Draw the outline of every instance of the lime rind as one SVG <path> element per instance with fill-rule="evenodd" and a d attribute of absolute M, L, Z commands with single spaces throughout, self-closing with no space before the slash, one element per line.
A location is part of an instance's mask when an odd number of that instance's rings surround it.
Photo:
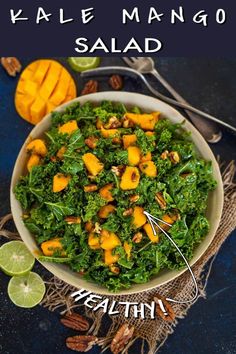
<path fill-rule="evenodd" d="M 99 66 L 100 62 L 100 58 L 98 57 L 69 57 L 68 60 L 68 62 L 72 69 L 78 72 L 87 71 L 85 70 L 93 69 Z"/>
<path fill-rule="evenodd" d="M 8 286 L 8 293 L 9 297 L 14 304 L 19 307 L 27 308 L 31 308 L 39 304 L 42 300 L 44 296 L 46 289 L 45 285 L 41 277 L 37 274 L 33 272 L 29 272 L 27 275 L 21 276 L 15 276 L 10 279 Z"/>
<path fill-rule="evenodd" d="M 1 246 L 0 251 L 0 267 L 5 274 L 12 276 L 18 276 L 23 275 L 29 272 L 32 268 L 36 259 L 34 257 L 22 241 L 11 241 Z"/>

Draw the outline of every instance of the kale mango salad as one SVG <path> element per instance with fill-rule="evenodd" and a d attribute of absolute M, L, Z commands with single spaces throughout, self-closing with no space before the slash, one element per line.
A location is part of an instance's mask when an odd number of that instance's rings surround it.
<path fill-rule="evenodd" d="M 41 260 L 68 264 L 71 269 L 90 281 L 96 282 L 114 292 L 124 288 L 128 288 L 134 283 L 145 283 L 162 269 L 179 269 L 185 265 L 182 258 L 163 233 L 157 230 L 158 234 L 154 235 L 151 227 L 144 213 L 146 211 L 171 225 L 161 223 L 162 228 L 166 229 L 189 261 L 192 257 L 194 248 L 206 235 L 209 229 L 209 223 L 205 215 L 208 194 L 217 186 L 212 174 L 212 164 L 198 157 L 187 132 L 182 129 L 181 124 L 173 124 L 166 118 L 161 117 L 159 112 L 146 113 L 135 107 L 129 109 L 122 104 L 105 101 L 95 107 L 89 101 L 83 105 L 76 103 L 66 108 L 64 112 L 53 112 L 52 117 L 52 125 L 43 138 L 32 140 L 26 148 L 29 156 L 27 164 L 28 175 L 22 176 L 15 188 L 15 194 L 24 209 L 23 220 L 26 226 L 33 234 L 42 251 Z"/>

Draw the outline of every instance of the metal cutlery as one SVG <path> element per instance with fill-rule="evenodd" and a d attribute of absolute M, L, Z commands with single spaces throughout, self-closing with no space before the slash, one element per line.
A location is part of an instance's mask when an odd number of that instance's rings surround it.
<path fill-rule="evenodd" d="M 103 67 L 95 69 L 85 71 L 81 73 L 81 77 L 87 78 L 97 76 L 104 76 L 113 74 L 117 74 L 126 75 L 137 78 L 137 77 L 141 79 L 146 86 L 150 91 L 150 92 L 161 100 L 172 105 L 186 109 L 199 115 L 211 121 L 213 121 L 235 132 L 236 134 L 236 127 L 232 126 L 226 122 L 222 121 L 215 117 L 196 108 L 192 106 L 185 103 L 179 102 L 162 94 L 151 86 L 144 75 L 134 69 L 120 66 L 110 66 L 106 67 Z"/>
<path fill-rule="evenodd" d="M 166 80 L 166 79 L 162 77 L 155 67 L 155 63 L 151 57 L 123 57 L 123 59 L 127 65 L 136 70 L 142 74 L 150 74 L 154 76 L 171 94 L 177 101 L 190 105 Z M 222 133 L 219 128 L 219 126 L 213 122 L 210 122 L 196 114 L 189 111 L 185 110 L 186 113 L 192 122 L 197 128 L 208 142 L 215 143 L 219 142 L 222 137 Z"/>

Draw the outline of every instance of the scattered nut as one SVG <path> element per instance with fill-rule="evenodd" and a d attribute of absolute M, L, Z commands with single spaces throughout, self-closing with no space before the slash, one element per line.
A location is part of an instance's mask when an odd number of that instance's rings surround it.
<path fill-rule="evenodd" d="M 129 325 L 127 324 L 123 324 L 119 329 L 113 339 L 111 343 L 110 349 L 113 354 L 117 354 L 123 351 L 125 346 L 130 340 L 133 336 L 134 331 L 134 327 L 129 327 Z"/>
<path fill-rule="evenodd" d="M 69 216 L 64 219 L 67 223 L 67 224 L 71 225 L 69 224 L 80 224 L 81 222 L 81 218 L 79 217 L 73 216 Z"/>
<path fill-rule="evenodd" d="M 124 117 L 122 119 L 124 129 L 125 128 L 130 128 L 134 127 L 134 122 L 130 121 L 128 118 Z"/>
<path fill-rule="evenodd" d="M 133 203 L 137 202 L 139 200 L 140 196 L 137 194 L 135 195 L 133 195 L 129 197 L 129 201 Z"/>
<path fill-rule="evenodd" d="M 97 190 L 98 189 L 97 185 L 93 184 L 88 185 L 84 186 L 84 192 L 93 192 Z"/>
<path fill-rule="evenodd" d="M 121 90 L 123 86 L 123 80 L 121 76 L 119 75 L 112 75 L 109 80 L 109 83 L 111 87 L 115 90 Z"/>
<path fill-rule="evenodd" d="M 86 139 L 85 138 L 85 143 L 89 148 L 94 149 L 96 148 L 96 145 L 98 141 L 98 138 L 96 138 L 92 136 L 90 137 Z"/>
<path fill-rule="evenodd" d="M 119 267 L 114 265 L 115 264 L 111 264 L 110 267 L 111 272 L 115 274 L 119 274 L 120 272 L 120 268 Z"/>
<path fill-rule="evenodd" d="M 133 214 L 133 210 L 134 209 L 130 208 L 128 209 L 123 212 L 123 216 L 129 216 Z"/>
<path fill-rule="evenodd" d="M 160 158 L 161 156 L 161 159 L 166 160 L 168 157 L 169 152 L 170 151 L 166 150 L 161 154 Z"/>
<path fill-rule="evenodd" d="M 169 156 L 172 163 L 176 164 L 180 162 L 180 157 L 177 151 L 173 151 L 169 153 Z"/>
<path fill-rule="evenodd" d="M 133 236 L 132 241 L 135 243 L 140 243 L 142 240 L 143 236 L 141 232 L 138 232 Z"/>
<path fill-rule="evenodd" d="M 94 232 L 98 234 L 100 234 L 102 229 L 99 223 L 97 221 L 95 224 Z"/>
<path fill-rule="evenodd" d="M 81 331 L 87 331 L 89 328 L 89 323 L 86 318 L 81 315 L 77 313 L 66 314 L 61 320 L 61 323 L 66 327 L 76 330 Z"/>
<path fill-rule="evenodd" d="M 121 121 L 116 117 L 114 116 L 110 118 L 107 124 L 104 125 L 104 128 L 107 129 L 112 129 L 119 128 L 121 125 Z"/>
<path fill-rule="evenodd" d="M 77 335 L 79 336 L 68 337 L 66 340 L 66 346 L 70 349 L 81 352 L 86 352 L 90 350 L 96 343 L 98 339 L 97 337 L 90 335 Z"/>
<path fill-rule="evenodd" d="M 125 170 L 125 166 L 123 165 L 119 165 L 117 166 L 112 166 L 111 170 L 115 175 L 119 177 L 123 174 Z"/>
<path fill-rule="evenodd" d="M 172 322 L 175 318 L 175 313 L 172 307 L 168 301 L 163 297 L 158 294 L 154 297 L 154 300 L 156 303 L 157 304 L 156 309 L 156 314 L 162 318 L 164 320 L 168 322 Z M 160 305 L 158 301 L 159 300 L 161 300 L 163 304 L 165 312 L 163 312 L 163 310 Z"/>
<path fill-rule="evenodd" d="M 17 73 L 19 73 L 20 72 L 22 67 L 20 62 L 19 61 L 16 57 L 2 57 L 1 59 L 1 63 L 4 68 L 10 76 L 15 77 Z"/>
<path fill-rule="evenodd" d="M 155 199 L 159 205 L 161 209 L 165 209 L 167 204 L 164 198 L 162 193 L 160 192 L 158 192 L 157 194 L 156 192 Z"/>
<path fill-rule="evenodd" d="M 98 90 L 98 81 L 94 80 L 89 80 L 85 85 L 81 93 L 81 95 L 84 95 L 92 93 L 96 93 Z"/>

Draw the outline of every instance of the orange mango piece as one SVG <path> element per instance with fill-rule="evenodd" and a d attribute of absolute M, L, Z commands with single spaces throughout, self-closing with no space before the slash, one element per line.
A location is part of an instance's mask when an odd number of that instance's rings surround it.
<path fill-rule="evenodd" d="M 113 195 L 112 197 L 112 193 L 111 191 L 113 187 L 113 184 L 111 183 L 108 184 L 102 187 L 99 191 L 99 193 L 101 197 L 109 202 L 114 200 Z"/>
<path fill-rule="evenodd" d="M 105 250 L 104 253 L 104 262 L 106 265 L 110 265 L 117 262 L 119 259 L 119 255 L 114 255 L 112 254 L 112 250 Z"/>
<path fill-rule="evenodd" d="M 26 150 L 38 155 L 42 156 L 42 157 L 46 156 L 47 152 L 47 148 L 45 142 L 41 139 L 34 139 L 26 146 Z"/>
<path fill-rule="evenodd" d="M 53 178 L 53 192 L 56 193 L 61 191 L 65 189 L 69 183 L 71 178 L 70 176 L 66 176 L 61 173 L 57 173 Z"/>
<path fill-rule="evenodd" d="M 71 134 L 78 129 L 77 121 L 76 120 L 72 120 L 62 125 L 58 128 L 59 132 L 63 134 L 69 134 L 69 135 Z"/>
<path fill-rule="evenodd" d="M 65 251 L 63 251 L 63 247 L 61 241 L 63 239 L 59 238 L 55 238 L 50 240 L 49 240 L 42 243 L 41 246 L 42 251 L 45 256 L 53 256 L 53 255 L 56 251 L 60 251 L 61 252 L 61 256 L 65 256 Z"/>
<path fill-rule="evenodd" d="M 150 177 L 156 177 L 157 175 L 157 170 L 156 166 L 153 161 L 145 161 L 147 162 L 143 162 L 140 164 L 139 165 L 140 170 L 145 174 Z"/>
<path fill-rule="evenodd" d="M 82 156 L 82 159 L 87 169 L 92 176 L 96 176 L 98 174 L 103 170 L 104 166 L 94 154 L 90 153 L 87 153 Z"/>
<path fill-rule="evenodd" d="M 27 170 L 30 172 L 33 167 L 39 165 L 40 163 L 40 156 L 36 154 L 32 154 L 29 158 L 27 164 Z"/>
<path fill-rule="evenodd" d="M 152 241 L 153 243 L 157 243 L 159 242 L 159 238 L 158 234 L 156 235 L 154 235 L 151 225 L 148 223 L 146 223 L 143 228 L 145 231 L 151 242 Z M 158 233 L 158 229 L 156 228 L 157 233 Z"/>

